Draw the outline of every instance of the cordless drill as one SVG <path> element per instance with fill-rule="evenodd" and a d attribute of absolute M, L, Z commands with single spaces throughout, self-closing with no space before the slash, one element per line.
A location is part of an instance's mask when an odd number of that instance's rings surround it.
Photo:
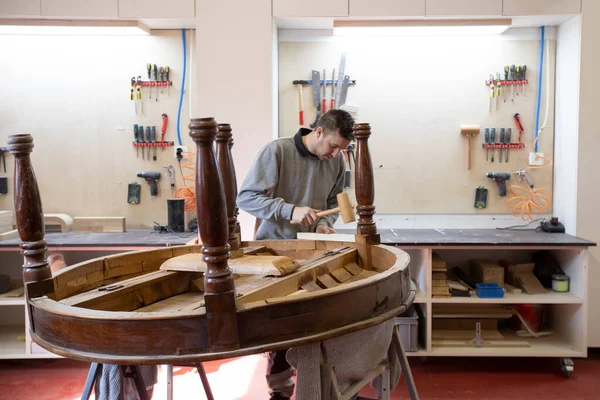
<path fill-rule="evenodd" d="M 505 182 L 510 179 L 511 175 L 510 173 L 502 172 L 489 172 L 485 174 L 489 178 L 495 181 L 499 188 L 499 196 L 506 196 L 506 186 Z"/>
<path fill-rule="evenodd" d="M 156 196 L 158 193 L 158 189 L 157 182 L 160 178 L 162 173 L 158 172 L 139 172 L 136 176 L 146 180 L 150 186 L 150 191 L 152 196 Z"/>

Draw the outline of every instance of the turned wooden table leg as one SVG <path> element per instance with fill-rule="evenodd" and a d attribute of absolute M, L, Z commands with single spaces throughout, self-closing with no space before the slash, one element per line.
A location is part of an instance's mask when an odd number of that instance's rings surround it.
<path fill-rule="evenodd" d="M 204 279 L 205 285 L 205 300 L 209 343 L 211 351 L 222 351 L 239 347 L 234 281 L 232 273 L 228 266 L 228 261 L 230 254 L 228 222 L 224 189 L 218 170 L 213 149 L 213 145 L 217 132 L 217 124 L 213 118 L 200 118 L 191 120 L 189 125 L 191 137 L 197 145 L 196 176 L 196 201 L 199 232 L 203 245 L 202 251 L 207 267 Z"/>
<path fill-rule="evenodd" d="M 8 136 L 8 148 L 15 160 L 14 179 L 14 200 L 18 230 L 22 242 L 21 246 L 24 257 L 23 278 L 25 284 L 52 278 L 52 273 L 46 258 L 47 245 L 44 239 L 45 229 L 42 205 L 38 187 L 30 156 L 34 146 L 32 136 L 28 134 Z"/>
<path fill-rule="evenodd" d="M 354 126 L 353 133 L 357 141 L 355 176 L 355 192 L 357 203 L 356 211 L 359 217 L 357 227 L 356 243 L 359 251 L 359 262 L 364 269 L 372 270 L 372 261 L 370 247 L 371 245 L 380 243 L 380 236 L 377 232 L 376 224 L 373 218 L 375 213 L 374 198 L 374 177 L 371 157 L 368 145 L 368 140 L 371 134 L 370 124 L 366 123 L 361 123 Z"/>
<path fill-rule="evenodd" d="M 218 132 L 216 138 L 216 156 L 219 172 L 223 183 L 227 209 L 229 235 L 228 242 L 230 246 L 232 254 L 235 252 L 236 257 L 240 255 L 240 238 L 236 231 L 237 223 L 236 205 L 237 189 L 237 184 L 234 164 L 231 153 L 231 146 L 233 142 L 232 137 L 232 130 L 229 124 L 218 124 Z"/>

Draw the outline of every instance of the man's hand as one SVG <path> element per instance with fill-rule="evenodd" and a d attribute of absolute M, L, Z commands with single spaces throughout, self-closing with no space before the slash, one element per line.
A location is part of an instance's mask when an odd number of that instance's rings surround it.
<path fill-rule="evenodd" d="M 316 229 L 316 233 L 327 234 L 335 234 L 336 232 L 334 229 L 324 225 L 318 225 Z"/>
<path fill-rule="evenodd" d="M 292 221 L 303 226 L 309 226 L 315 224 L 320 218 L 315 214 L 321 210 L 315 210 L 309 207 L 295 207 L 293 213 L 292 217 Z"/>

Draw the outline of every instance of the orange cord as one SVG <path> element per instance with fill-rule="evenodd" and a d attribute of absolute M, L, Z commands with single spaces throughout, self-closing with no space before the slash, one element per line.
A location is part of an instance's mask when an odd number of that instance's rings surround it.
<path fill-rule="evenodd" d="M 533 222 L 534 216 L 534 212 L 542 213 L 546 209 L 550 207 L 552 196 L 551 192 L 546 189 L 537 189 L 535 186 L 527 187 L 511 185 L 510 190 L 513 196 L 505 202 L 509 207 L 513 208 L 512 215 L 516 217 L 518 214 L 525 221 L 529 220 Z M 527 175 L 530 170 L 537 169 L 543 169 L 552 167 L 553 161 L 546 157 L 540 156 L 534 149 L 534 154 L 538 157 L 549 162 L 549 165 L 527 167 L 524 171 Z M 539 133 L 533 144 L 533 150 L 542 133 L 544 129 L 540 129 Z M 518 194 L 519 191 L 524 194 Z"/>
<path fill-rule="evenodd" d="M 195 162 L 190 162 L 181 164 L 183 186 L 175 191 L 174 197 L 184 199 L 184 211 L 189 212 L 196 210 L 195 178 L 196 165 Z M 182 153 L 184 158 L 195 159 L 195 153 Z M 187 176 L 183 175 L 183 169 L 188 170 L 192 170 L 191 174 Z"/>

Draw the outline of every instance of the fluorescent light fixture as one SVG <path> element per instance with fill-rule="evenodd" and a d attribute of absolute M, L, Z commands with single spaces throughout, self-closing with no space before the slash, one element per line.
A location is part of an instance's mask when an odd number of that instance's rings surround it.
<path fill-rule="evenodd" d="M 342 20 L 334 21 L 334 35 L 340 36 L 445 36 L 486 35 L 497 35 L 502 33 L 508 29 L 512 23 L 512 19 L 496 19 L 478 20 L 474 19 L 460 20 L 453 20 L 449 19 L 439 20 Z"/>
<path fill-rule="evenodd" d="M 100 21 L 78 20 L 32 20 L 0 19 L 0 35 L 45 35 L 100 36 L 150 35 L 150 30 L 145 26 L 137 21 Z"/>

